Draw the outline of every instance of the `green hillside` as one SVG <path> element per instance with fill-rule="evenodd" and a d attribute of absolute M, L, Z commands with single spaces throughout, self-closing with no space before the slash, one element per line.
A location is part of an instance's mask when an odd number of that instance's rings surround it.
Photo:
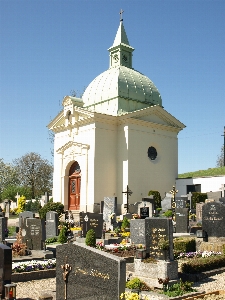
<path fill-rule="evenodd" d="M 193 172 L 191 172 L 180 174 L 179 173 L 178 178 L 196 177 L 213 176 L 225 175 L 225 167 L 220 167 L 218 168 L 210 168 L 206 170 L 201 170 Z"/>

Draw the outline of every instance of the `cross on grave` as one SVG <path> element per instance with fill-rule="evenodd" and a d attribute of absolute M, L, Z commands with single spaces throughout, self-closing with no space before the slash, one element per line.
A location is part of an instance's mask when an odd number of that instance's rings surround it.
<path fill-rule="evenodd" d="M 61 265 L 61 267 L 63 271 L 63 279 L 65 283 L 65 289 L 64 300 L 68 299 L 67 298 L 67 288 L 68 276 L 70 272 L 72 269 L 72 268 L 67 262 L 67 256 L 66 256 L 64 265 Z"/>
<path fill-rule="evenodd" d="M 173 204 L 172 202 L 172 208 L 174 208 L 175 210 L 176 205 L 175 201 L 175 197 L 178 192 L 178 189 L 177 191 L 174 185 L 173 188 L 170 192 L 173 196 L 173 202 L 172 200 Z"/>
<path fill-rule="evenodd" d="M 221 188 L 220 189 L 222 192 L 222 197 L 225 197 L 225 185 L 223 184 L 221 184 Z"/>
<path fill-rule="evenodd" d="M 120 13 L 120 22 L 124 21 L 123 20 L 123 19 L 122 15 L 124 11 L 121 9 L 119 15 Z"/>
<path fill-rule="evenodd" d="M 127 195 L 127 208 L 126 206 L 127 210 L 127 214 L 129 211 L 129 195 L 130 197 L 133 192 L 129 189 L 128 185 L 127 184 L 127 189 L 124 193 L 123 191 L 122 193 Z"/>
<path fill-rule="evenodd" d="M 190 191 L 187 195 L 188 199 L 189 202 L 190 200 L 190 212 L 192 207 L 191 203 L 192 197 L 192 193 Z"/>
<path fill-rule="evenodd" d="M 17 195 L 15 197 L 17 200 L 17 208 L 18 206 L 18 200 L 20 197 L 20 196 L 17 191 Z"/>
<path fill-rule="evenodd" d="M 178 192 L 178 189 L 177 191 L 175 186 L 173 186 L 172 190 L 170 192 L 173 196 L 172 206 L 173 218 L 175 222 L 175 210 L 176 206 L 175 197 Z"/>

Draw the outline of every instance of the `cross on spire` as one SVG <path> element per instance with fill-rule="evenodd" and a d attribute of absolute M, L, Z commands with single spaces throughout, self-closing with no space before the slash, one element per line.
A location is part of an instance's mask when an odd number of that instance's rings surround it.
<path fill-rule="evenodd" d="M 121 9 L 119 15 L 120 13 L 120 22 L 124 21 L 123 20 L 123 16 L 122 15 L 124 11 Z"/>

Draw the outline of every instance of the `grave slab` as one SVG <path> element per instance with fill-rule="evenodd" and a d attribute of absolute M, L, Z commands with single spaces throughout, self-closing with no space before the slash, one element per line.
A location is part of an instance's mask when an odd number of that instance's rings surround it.
<path fill-rule="evenodd" d="M 119 299 L 120 294 L 125 291 L 126 275 L 126 261 L 123 259 L 97 249 L 74 242 L 72 245 L 72 243 L 61 245 L 56 247 L 56 255 L 57 259 L 56 268 L 56 300 L 60 300 L 65 299 L 65 291 L 66 291 L 66 300 L 91 300 L 89 299 L 98 300 L 106 300 Z M 68 275 L 64 272 L 66 268 L 69 270 Z"/>
<path fill-rule="evenodd" d="M 46 213 L 46 239 L 58 236 L 58 226 L 59 220 L 57 212 L 53 211 L 50 211 Z"/>
<path fill-rule="evenodd" d="M 7 284 L 11 283 L 12 265 L 12 249 L 9 247 L 3 244 L 0 244 L 0 294 L 2 294 L 4 298 L 4 285 Z"/>
<path fill-rule="evenodd" d="M 213 202 L 209 202 L 204 204 L 202 208 L 202 229 L 206 232 L 208 237 L 225 237 L 225 204 L 224 206 L 221 202 L 217 202 L 215 201 Z"/>

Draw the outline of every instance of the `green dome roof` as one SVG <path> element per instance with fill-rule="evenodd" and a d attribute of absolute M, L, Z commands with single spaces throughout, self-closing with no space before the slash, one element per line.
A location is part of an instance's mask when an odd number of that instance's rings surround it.
<path fill-rule="evenodd" d="M 127 100 L 131 100 L 147 104 L 147 106 L 158 105 L 162 106 L 162 102 L 160 94 L 158 90 L 151 80 L 147 77 L 139 72 L 127 67 L 119 65 L 121 66 L 113 67 L 102 73 L 93 80 L 86 89 L 84 93 L 82 98 L 84 103 L 84 107 L 88 107 L 96 104 L 117 98 L 123 98 Z"/>
<path fill-rule="evenodd" d="M 134 48 L 130 46 L 122 21 L 121 20 L 113 45 L 109 48 L 110 56 L 110 68 L 106 71 L 102 73 L 93 80 L 86 89 L 82 98 L 84 105 L 82 106 L 94 111 L 109 114 L 117 115 L 126 112 L 134 111 L 154 105 L 158 105 L 162 106 L 162 102 L 160 94 L 157 88 L 149 78 L 132 68 L 132 55 Z"/>

